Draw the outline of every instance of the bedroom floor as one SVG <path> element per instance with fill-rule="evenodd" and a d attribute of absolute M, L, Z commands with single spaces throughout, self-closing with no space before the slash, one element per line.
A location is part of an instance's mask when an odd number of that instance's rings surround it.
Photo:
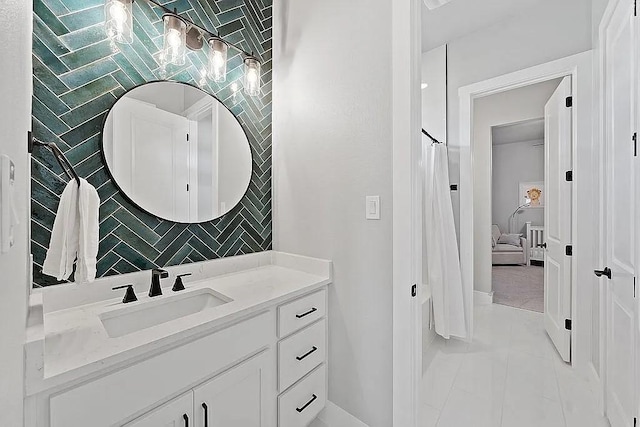
<path fill-rule="evenodd" d="M 492 269 L 493 301 L 494 303 L 542 313 L 544 308 L 544 267 L 540 266 L 502 266 L 494 265 Z"/>

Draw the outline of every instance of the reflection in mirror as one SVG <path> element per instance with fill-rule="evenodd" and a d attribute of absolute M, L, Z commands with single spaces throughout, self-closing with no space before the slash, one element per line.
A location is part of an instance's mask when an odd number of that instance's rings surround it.
<path fill-rule="evenodd" d="M 210 221 L 223 215 L 239 203 L 248 187 L 251 175 L 252 161 L 248 139 L 239 122 L 225 106 L 212 96 L 194 87 L 180 83 L 163 81 L 146 84 L 129 91 L 117 101 L 109 113 L 103 129 L 102 152 L 110 174 L 123 193 L 135 204 L 144 210 L 160 218 L 176 222 L 189 223 Z"/>

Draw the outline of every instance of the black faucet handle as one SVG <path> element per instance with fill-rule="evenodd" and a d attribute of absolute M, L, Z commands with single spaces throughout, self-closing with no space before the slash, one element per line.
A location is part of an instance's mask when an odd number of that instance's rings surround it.
<path fill-rule="evenodd" d="M 176 276 L 176 279 L 172 288 L 172 291 L 177 292 L 185 289 L 183 282 L 182 277 L 190 276 L 193 274 L 191 273 L 185 273 Z"/>
<path fill-rule="evenodd" d="M 112 290 L 118 290 L 126 288 L 126 291 L 122 302 L 125 303 L 134 302 L 138 300 L 132 285 L 128 284 L 129 285 L 125 285 L 114 287 L 113 286 Z"/>
<path fill-rule="evenodd" d="M 158 268 L 154 268 L 152 271 L 152 275 L 156 275 L 160 277 L 161 278 L 165 278 L 169 277 L 169 273 L 165 270 Z"/>

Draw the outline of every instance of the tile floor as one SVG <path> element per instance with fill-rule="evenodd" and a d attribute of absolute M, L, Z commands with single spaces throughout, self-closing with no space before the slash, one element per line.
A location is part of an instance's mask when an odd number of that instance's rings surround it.
<path fill-rule="evenodd" d="M 438 338 L 425 349 L 423 356 L 422 412 L 421 427 L 609 427 L 609 423 L 596 412 L 597 404 L 595 388 L 587 379 L 579 376 L 571 367 L 560 359 L 544 330 L 542 314 L 500 305 L 494 304 L 476 307 L 474 341 L 470 344 L 457 341 L 447 341 Z"/>

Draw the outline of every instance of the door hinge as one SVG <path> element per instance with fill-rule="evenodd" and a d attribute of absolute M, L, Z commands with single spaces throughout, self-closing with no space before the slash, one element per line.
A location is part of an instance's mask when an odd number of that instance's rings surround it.
<path fill-rule="evenodd" d="M 573 254 L 573 250 L 572 245 L 567 245 L 565 248 L 565 254 L 568 256 L 572 256 Z"/>
<path fill-rule="evenodd" d="M 567 108 L 571 108 L 573 105 L 573 98 L 574 97 L 570 96 L 566 98 L 566 106 Z"/>
<path fill-rule="evenodd" d="M 636 288 L 637 290 L 636 283 L 636 277 L 634 277 L 633 281 L 633 285 L 634 289 L 633 290 L 633 295 L 635 299 L 636 297 Z"/>
<path fill-rule="evenodd" d="M 637 427 L 637 419 L 638 418 L 634 417 L 633 424 L 634 427 Z"/>
<path fill-rule="evenodd" d="M 187 191 L 188 193 L 189 189 L 189 184 L 187 184 L 186 192 Z"/>
<path fill-rule="evenodd" d="M 187 134 L 186 137 L 187 143 L 189 140 L 189 134 Z"/>
<path fill-rule="evenodd" d="M 634 0 L 634 12 L 633 16 L 637 16 L 637 0 Z M 634 427 L 635 427 L 635 423 L 634 425 Z M 633 421 L 635 422 L 635 420 Z"/>
<path fill-rule="evenodd" d="M 565 329 L 571 331 L 572 329 L 572 320 L 570 319 L 565 319 Z"/>
<path fill-rule="evenodd" d="M 565 178 L 566 181 L 568 182 L 572 182 L 573 180 L 573 172 L 571 171 L 566 171 Z"/>
<path fill-rule="evenodd" d="M 634 132 L 633 136 L 632 137 L 633 145 L 634 145 L 633 149 L 634 153 L 634 157 L 636 157 L 638 155 L 637 152 L 637 132 Z"/>
<path fill-rule="evenodd" d="M 417 295 L 417 285 L 415 284 L 413 284 L 411 288 L 411 295 L 412 297 L 416 297 Z"/>

